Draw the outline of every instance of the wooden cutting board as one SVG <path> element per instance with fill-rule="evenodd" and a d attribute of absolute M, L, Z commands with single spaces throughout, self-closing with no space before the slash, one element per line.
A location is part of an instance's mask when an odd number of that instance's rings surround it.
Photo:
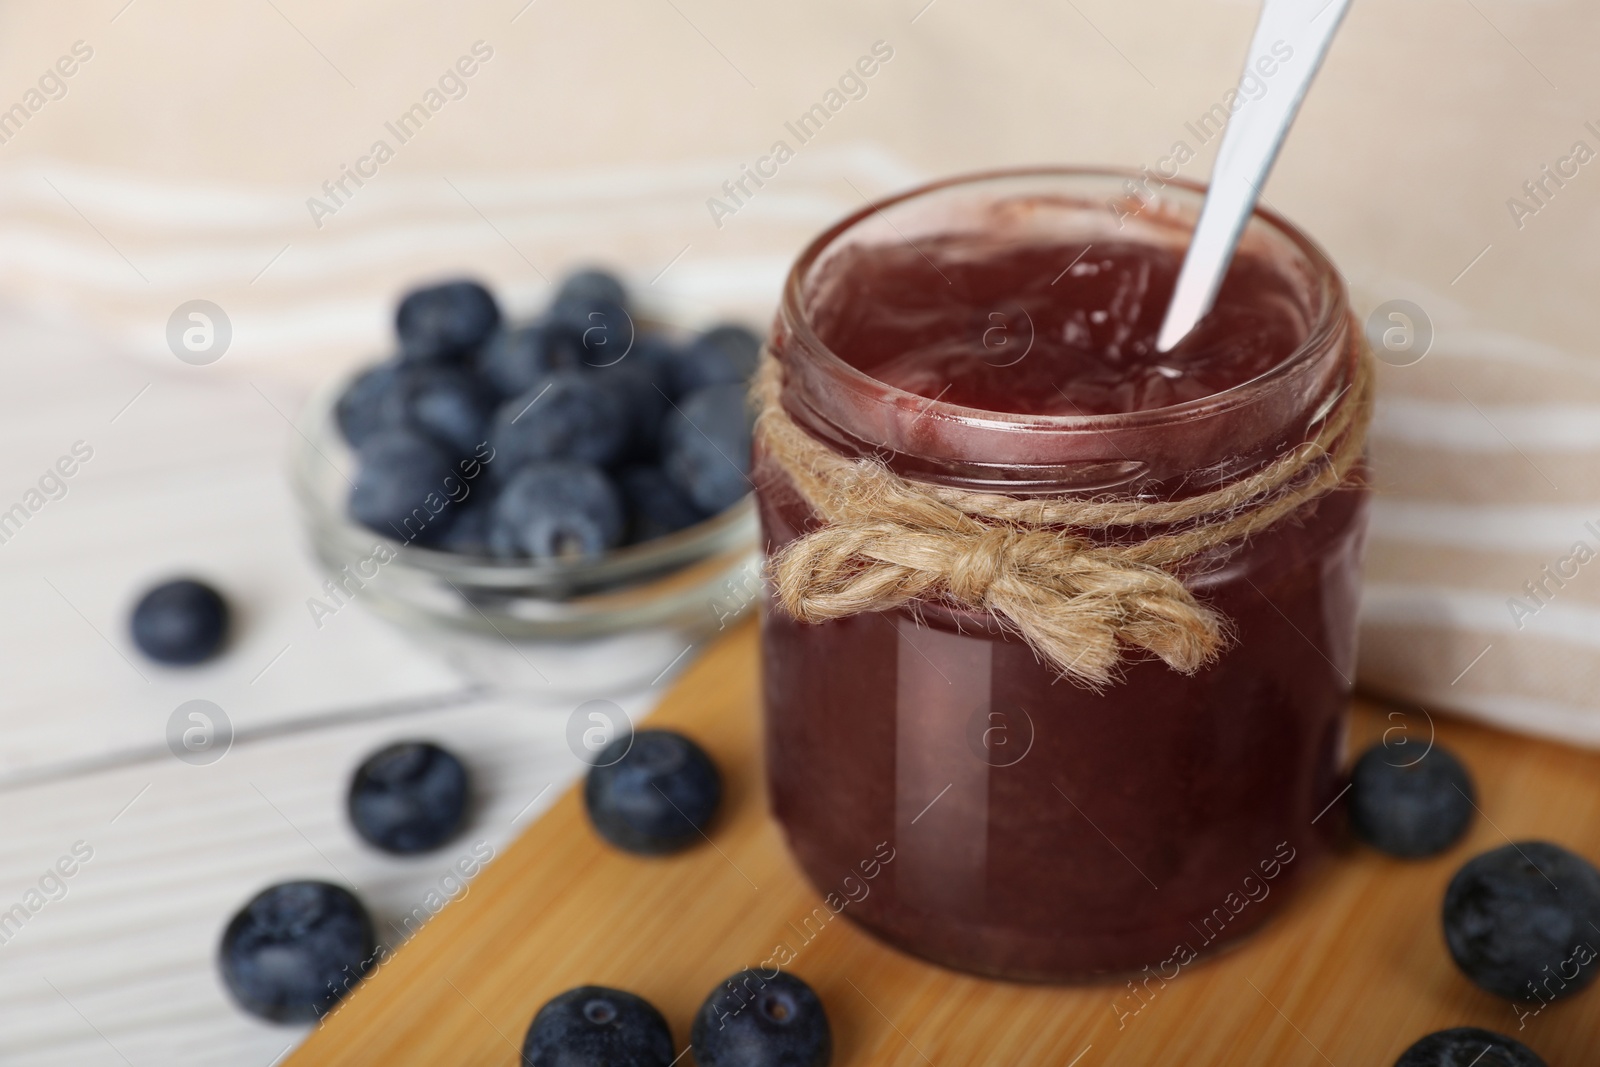
<path fill-rule="evenodd" d="M 1386 1067 L 1418 1036 L 1448 1026 L 1476 1025 L 1516 1035 L 1556 1067 L 1594 1063 L 1600 1046 L 1600 986 L 1543 1009 L 1521 1029 L 1510 1005 L 1476 989 L 1456 972 L 1443 943 L 1438 908 L 1446 882 L 1466 858 L 1514 839 L 1545 838 L 1600 857 L 1600 756 L 1457 722 L 1440 720 L 1437 738 L 1465 759 L 1476 777 L 1482 813 L 1465 841 L 1439 859 L 1405 864 L 1352 845 L 1324 867 L 1276 921 L 1236 950 L 1193 964 L 1131 1014 L 1132 994 L 1121 984 L 1063 989 L 1002 983 L 947 972 L 886 948 L 844 920 L 827 923 L 790 966 L 818 990 L 833 1020 L 837 1065 L 1178 1065 Z M 287 1061 L 287 1065 L 517 1067 L 521 1040 L 534 1011 L 554 993 L 593 982 L 636 991 L 662 1009 L 681 1048 L 703 995 L 729 973 L 767 958 L 779 941 L 801 944 L 796 925 L 822 902 L 790 859 L 764 802 L 758 755 L 757 632 L 747 624 L 725 638 L 688 671 L 650 722 L 683 730 L 705 744 L 727 777 L 726 811 L 708 844 L 666 859 L 639 859 L 608 848 L 591 832 L 574 789 L 358 989 Z M 1355 711 L 1353 739 L 1358 750 L 1383 732 L 1386 709 L 1363 703 Z"/>

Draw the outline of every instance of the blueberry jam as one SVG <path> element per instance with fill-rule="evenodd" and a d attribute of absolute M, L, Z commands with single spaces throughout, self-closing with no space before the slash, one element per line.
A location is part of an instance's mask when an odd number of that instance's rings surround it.
<path fill-rule="evenodd" d="M 1171 352 L 1157 353 L 1155 341 L 1181 265 L 1182 249 L 1126 242 L 999 244 L 970 237 L 846 251 L 831 261 L 814 290 L 815 329 L 836 355 L 885 384 L 958 406 L 1018 414 L 1085 415 L 1141 411 L 1207 397 L 1258 376 L 1284 360 L 1300 343 L 1306 329 L 1288 280 L 1259 258 L 1240 257 L 1227 275 L 1214 311 Z"/>
<path fill-rule="evenodd" d="M 1214 661 L 1190 674 L 1130 652 L 1114 682 L 1096 691 L 1064 679 L 1002 620 L 939 598 L 817 622 L 799 622 L 772 604 L 763 619 L 766 765 L 773 810 L 800 865 L 824 895 L 881 867 L 870 894 L 844 914 L 901 948 L 953 967 L 1009 978 L 1060 981 L 1181 966 L 1259 928 L 1329 849 L 1340 820 L 1318 817 L 1344 787 L 1341 751 L 1350 686 L 1367 493 L 1351 486 L 1331 492 L 1248 540 L 1218 547 L 1181 576 L 1198 598 L 1228 620 L 1230 641 Z M 1170 188 L 1165 202 L 1120 230 L 1104 205 L 1122 189 L 1117 175 L 1021 172 L 940 183 L 847 219 L 806 249 L 791 275 L 772 335 L 788 414 L 841 456 L 871 455 L 908 479 L 993 493 L 1176 500 L 1235 482 L 1315 436 L 1317 421 L 1355 376 L 1360 345 L 1337 272 L 1315 247 L 1284 224 L 1259 216 L 1249 226 L 1211 314 L 1174 351 L 1154 347 L 1199 195 Z M 814 529 L 818 520 L 776 458 L 758 449 L 753 472 L 769 554 Z M 1141 536 L 1121 529 L 1089 536 L 1104 543 Z"/>

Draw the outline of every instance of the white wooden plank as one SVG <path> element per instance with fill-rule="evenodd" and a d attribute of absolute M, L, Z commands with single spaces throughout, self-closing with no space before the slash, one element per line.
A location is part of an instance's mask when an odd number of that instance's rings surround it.
<path fill-rule="evenodd" d="M 564 741 L 569 706 L 531 708 L 526 701 L 491 700 L 446 710 L 405 714 L 238 744 L 213 766 L 195 767 L 165 755 L 70 780 L 0 791 L 0 821 L 10 829 L 0 842 L 0 911 L 24 899 L 49 867 L 81 840 L 94 854 L 66 883 L 65 896 L 44 904 L 19 933 L 0 945 L 0 1061 L 38 1065 L 219 1064 L 266 1067 L 305 1031 L 261 1023 L 233 1008 L 216 980 L 214 956 L 220 931 L 236 908 L 267 883 L 309 876 L 351 884 L 369 904 L 387 941 L 397 941 L 397 923 L 446 881 L 450 866 L 480 841 L 499 853 L 519 828 L 545 810 L 583 769 Z M 395 859 L 362 845 L 347 823 L 342 803 L 349 773 L 365 754 L 387 741 L 408 737 L 433 737 L 464 756 L 474 774 L 477 803 L 470 826 L 456 842 L 428 858 Z M 636 717 L 654 695 L 640 693 L 621 702 Z"/>
<path fill-rule="evenodd" d="M 272 385 L 212 376 L 180 364 L 159 373 L 124 366 L 111 355 L 84 347 L 66 332 L 0 323 L 0 347 L 27 386 L 0 394 L 0 511 L 21 500 L 56 459 L 82 440 L 93 455 L 67 480 L 65 496 L 44 503 L 0 545 L 0 595 L 10 609 L 0 617 L 0 669 L 7 683 L 0 709 L 0 780 L 98 756 L 163 747 L 166 721 L 178 705 L 196 697 L 216 702 L 242 731 L 303 717 L 325 709 L 463 692 L 464 678 L 365 611 L 348 608 L 316 625 L 306 605 L 323 580 L 312 567 L 286 479 L 290 427 L 283 414 L 298 409 L 301 398 Z M 197 668 L 169 669 L 144 660 L 126 634 L 130 607 L 147 584 L 181 572 L 200 574 L 222 589 L 237 612 L 236 635 L 222 656 Z"/>

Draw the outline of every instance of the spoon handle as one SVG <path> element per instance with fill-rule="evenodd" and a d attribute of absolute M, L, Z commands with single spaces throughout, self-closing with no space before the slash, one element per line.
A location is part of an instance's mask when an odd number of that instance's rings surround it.
<path fill-rule="evenodd" d="M 1210 186 L 1158 338 L 1158 350 L 1167 351 L 1179 343 L 1211 308 L 1240 237 L 1289 128 L 1343 18 L 1351 0 L 1264 0 L 1237 94 L 1242 104 L 1229 120 L 1214 165 Z M 1252 99 L 1246 88 L 1254 83 L 1266 87 Z"/>

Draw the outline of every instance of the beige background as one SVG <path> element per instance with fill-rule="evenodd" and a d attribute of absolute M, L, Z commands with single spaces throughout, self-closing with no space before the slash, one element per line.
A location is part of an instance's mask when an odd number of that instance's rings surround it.
<path fill-rule="evenodd" d="M 0 166 L 16 174 L 62 164 L 137 173 L 177 186 L 246 185 L 263 191 L 273 209 L 238 208 L 293 247 L 274 272 L 358 233 L 363 212 L 413 179 L 462 174 L 581 174 L 590 182 L 599 168 L 726 163 L 705 176 L 728 175 L 758 155 L 876 39 L 891 43 L 896 56 L 803 153 L 870 141 L 925 175 L 1028 162 L 1155 162 L 1234 81 L 1256 5 L 1238 0 L 1122 4 L 1109 0 L 907 0 L 792 4 L 667 0 L 499 0 L 464 3 L 312 3 L 307 0 L 98 0 L 79 4 L 9 3 L 0 15 L 0 103 L 14 100 L 77 39 L 92 45 L 95 55 L 0 153 Z M 1576 0 L 1357 0 L 1267 190 L 1268 199 L 1325 244 L 1353 277 L 1372 281 L 1379 295 L 1437 293 L 1473 310 L 1483 323 L 1580 350 L 1590 347 L 1587 290 L 1595 261 L 1600 165 L 1588 167 L 1518 232 L 1505 201 L 1581 137 L 1600 149 L 1583 122 L 1600 118 L 1600 74 L 1592 59 L 1600 10 Z M 494 47 L 495 57 L 368 188 L 354 207 L 316 230 L 302 203 L 478 39 Z M 792 252 L 734 218 L 717 230 L 704 208 L 717 179 L 673 192 L 670 210 L 693 246 L 683 265 L 755 244 L 774 256 Z M 573 234 L 441 255 L 440 269 L 465 265 L 513 282 L 572 257 Z M 653 247 L 598 234 L 594 252 L 652 275 L 684 242 Z M 362 281 L 376 292 L 400 282 L 380 267 L 364 267 Z M 1215 143 L 1184 171 L 1203 178 Z M 1489 251 L 1458 283 L 1451 281 L 1487 247 Z M 134 225 L 116 239 L 140 243 Z M 151 314 L 172 308 L 164 291 Z"/>

